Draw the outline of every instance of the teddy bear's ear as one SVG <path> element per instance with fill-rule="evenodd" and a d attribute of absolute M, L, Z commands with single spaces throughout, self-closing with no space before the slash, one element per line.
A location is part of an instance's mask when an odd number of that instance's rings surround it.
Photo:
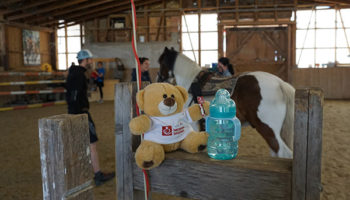
<path fill-rule="evenodd" d="M 184 102 L 186 102 L 188 98 L 188 94 L 185 88 L 181 86 L 175 86 L 180 92 L 181 93 L 184 100 Z"/>
<path fill-rule="evenodd" d="M 136 99 L 137 104 L 140 109 L 143 110 L 144 108 L 144 96 L 145 90 L 139 90 L 141 91 L 137 92 Z"/>

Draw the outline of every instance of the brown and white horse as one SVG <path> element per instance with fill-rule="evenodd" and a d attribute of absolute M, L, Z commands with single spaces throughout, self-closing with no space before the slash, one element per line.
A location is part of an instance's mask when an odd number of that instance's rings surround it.
<path fill-rule="evenodd" d="M 294 131 L 294 99 L 295 89 L 289 84 L 278 77 L 269 73 L 257 71 L 258 72 L 247 72 L 238 76 L 236 84 L 232 92 L 231 98 L 235 101 L 237 108 L 237 116 L 241 122 L 247 122 L 258 131 L 268 144 L 271 150 L 271 155 L 286 158 L 292 158 L 293 139 Z M 182 86 L 188 90 L 195 79 L 201 84 L 205 84 L 205 79 L 196 76 L 201 72 L 201 68 L 193 61 L 184 55 L 174 50 L 173 48 L 169 49 L 166 47 L 163 52 L 158 61 L 160 65 L 160 69 L 157 80 L 159 82 L 172 82 Z"/>

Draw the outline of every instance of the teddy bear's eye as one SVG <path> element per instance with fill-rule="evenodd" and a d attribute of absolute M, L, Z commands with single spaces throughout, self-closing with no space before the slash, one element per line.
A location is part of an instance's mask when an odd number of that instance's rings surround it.
<path fill-rule="evenodd" d="M 167 96 L 165 93 L 163 96 L 164 99 L 168 97 Z"/>
<path fill-rule="evenodd" d="M 175 98 L 175 97 L 172 93 L 171 98 Z"/>

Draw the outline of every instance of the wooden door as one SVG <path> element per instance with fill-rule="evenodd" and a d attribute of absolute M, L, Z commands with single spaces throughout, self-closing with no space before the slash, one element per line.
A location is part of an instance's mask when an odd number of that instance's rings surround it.
<path fill-rule="evenodd" d="M 265 71 L 276 75 L 284 80 L 288 80 L 288 27 L 262 27 L 257 28 L 234 28 L 226 29 L 226 55 L 234 66 L 235 72 L 258 71 Z"/>

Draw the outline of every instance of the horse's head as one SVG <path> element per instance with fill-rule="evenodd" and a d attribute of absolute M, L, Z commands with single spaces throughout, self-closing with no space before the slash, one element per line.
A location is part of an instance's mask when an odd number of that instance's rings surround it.
<path fill-rule="evenodd" d="M 160 57 L 159 56 L 158 62 L 160 65 L 160 70 L 158 74 L 157 82 L 170 82 L 169 79 L 170 78 L 174 78 L 174 72 L 173 74 L 175 61 L 178 54 L 178 52 L 173 49 L 175 48 L 171 47 L 169 50 L 166 46 L 163 52 Z"/>

